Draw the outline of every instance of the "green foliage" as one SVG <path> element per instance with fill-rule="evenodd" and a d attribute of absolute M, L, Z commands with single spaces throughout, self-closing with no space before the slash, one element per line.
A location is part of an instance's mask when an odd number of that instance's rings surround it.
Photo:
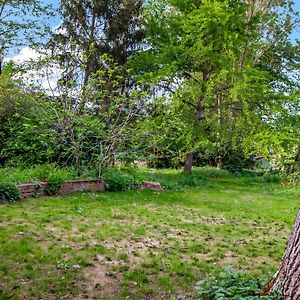
<path fill-rule="evenodd" d="M 49 31 L 49 17 L 54 15 L 54 12 L 50 4 L 46 5 L 40 1 L 36 0 L 25 0 L 21 1 L 9 0 L 1 0 L 0 3 L 0 72 L 1 74 L 2 65 L 1 67 L 3 56 L 4 56 L 13 49 L 14 51 L 25 45 L 38 43 L 39 38 L 45 38 Z"/>
<path fill-rule="evenodd" d="M 56 138 L 52 129 L 52 124 L 48 122 L 48 118 L 42 118 L 40 114 L 41 110 L 40 103 L 44 102 L 43 98 L 37 95 L 34 96 L 22 88 L 22 83 L 12 79 L 12 75 L 4 68 L 4 72 L 0 77 L 0 165 L 26 166 L 40 164 L 47 162 L 52 161 L 58 151 L 54 146 Z"/>
<path fill-rule="evenodd" d="M 241 172 L 246 166 L 246 159 L 238 151 L 234 151 L 233 148 L 226 152 L 226 153 L 222 158 L 223 168 L 233 173 Z"/>
<path fill-rule="evenodd" d="M 40 81 L 53 81 L 55 76 L 49 80 L 53 70 L 60 70 L 55 87 L 49 96 L 50 90 L 41 90 L 41 84 L 27 86 L 27 76 L 20 75 L 26 82 L 14 79 L 20 68 L 12 63 L 3 63 L 3 56 L 11 46 L 20 46 L 18 36 L 37 41 L 41 18 L 45 14 L 51 15 L 49 8 L 36 0 L 0 1 L 0 152 L 0 166 L 30 166 L 47 163 L 53 163 L 76 167 L 77 176 L 81 176 L 89 166 L 97 166 L 98 176 L 117 161 L 128 164 L 138 159 L 147 160 L 150 166 L 161 168 L 181 168 L 187 153 L 194 153 L 199 166 L 218 166 L 235 173 L 242 173 L 247 158 L 254 154 L 265 157 L 276 168 L 290 173 L 299 170 L 299 81 L 299 44 L 292 43 L 289 36 L 293 29 L 297 15 L 293 11 L 290 0 L 274 1 L 266 8 L 263 0 L 259 3 L 240 1 L 159 0 L 137 1 L 109 0 L 61 1 L 62 24 L 39 53 L 49 53 L 50 57 L 42 56 L 39 62 L 22 66 L 22 70 L 37 71 Z M 164 186 L 171 190 L 201 185 L 203 180 L 193 173 L 192 177 L 181 177 L 174 181 L 163 178 Z M 51 174 L 51 180 L 55 183 L 52 192 L 59 187 L 59 175 Z M 103 28 L 97 31 L 100 22 Z M 269 176 L 260 180 L 271 180 Z"/>
<path fill-rule="evenodd" d="M 122 191 L 136 189 L 143 181 L 134 170 L 130 169 L 118 168 L 111 168 L 107 170 L 106 170 L 103 175 L 105 180 L 106 188 L 109 191 Z"/>
<path fill-rule="evenodd" d="M 284 186 L 293 187 L 300 187 L 300 172 L 294 172 L 290 174 L 284 174 L 282 177 L 282 183 Z"/>
<path fill-rule="evenodd" d="M 140 24 L 140 16 L 143 5 L 143 0 L 130 1 L 116 0 L 99 0 L 95 2 L 91 0 L 86 0 L 81 2 L 62 0 L 61 2 L 62 22 L 61 27 L 65 31 L 65 35 L 57 34 L 54 40 L 57 44 L 69 45 L 70 40 L 73 40 L 73 45 L 85 53 L 86 60 L 84 70 L 86 77 L 96 71 L 105 67 L 105 63 L 102 62 L 101 55 L 106 54 L 113 58 L 119 65 L 123 65 L 127 63 L 128 57 L 140 47 L 144 37 L 143 28 Z M 98 31 L 94 27 L 97 23 L 102 23 L 102 29 Z M 92 36 L 86 35 L 86 31 L 93 32 Z M 78 15 L 78 11 L 83 12 Z"/>
<path fill-rule="evenodd" d="M 215 168 L 194 168 L 192 174 L 188 175 L 178 170 L 167 169 L 165 170 L 157 170 L 153 169 L 147 170 L 140 170 L 138 171 L 141 175 L 145 181 L 156 181 L 160 183 L 165 190 L 172 191 L 185 191 L 190 187 L 194 187 L 205 186 L 210 185 L 214 180 L 214 178 L 234 178 L 235 176 L 225 170 L 219 170 Z"/>
<path fill-rule="evenodd" d="M 5 294 L 1 289 L 0 292 L 0 300 L 7 300 L 11 298 Z"/>
<path fill-rule="evenodd" d="M 46 181 L 49 176 L 51 177 L 53 173 L 58 173 L 63 174 L 62 176 L 66 179 L 76 179 L 75 171 L 72 167 L 66 168 L 60 168 L 53 164 L 44 164 L 42 165 L 38 165 L 34 167 L 15 168 L 9 167 L 4 168 L 0 168 L 0 182 L 4 181 L 16 184 L 21 183 L 28 183 L 42 181 Z M 88 178 L 89 173 L 86 173 Z"/>
<path fill-rule="evenodd" d="M 47 176 L 47 178 L 46 178 L 49 184 L 45 191 L 47 195 L 55 195 L 59 190 L 61 186 L 66 179 L 67 177 L 64 171 L 62 170 L 55 170 L 54 172 L 50 172 Z"/>
<path fill-rule="evenodd" d="M 0 202 L 3 201 L 8 202 L 12 202 L 16 201 L 20 199 L 20 193 L 19 191 L 14 184 L 5 182 L 0 182 Z"/>
<path fill-rule="evenodd" d="M 299 46 L 291 43 L 289 35 L 293 27 L 291 20 L 296 19 L 298 15 L 293 12 L 291 1 L 274 2 L 267 7 L 262 3 L 248 3 L 239 1 L 151 0 L 146 9 L 147 40 L 151 47 L 135 59 L 136 67 L 144 67 L 141 77 L 148 82 L 154 82 L 164 89 L 162 100 L 174 108 L 162 110 L 159 117 L 169 121 L 155 131 L 150 127 L 149 131 L 153 141 L 157 140 L 158 150 L 170 161 L 171 150 L 176 149 L 173 153 L 174 157 L 180 153 L 197 153 L 203 143 L 210 145 L 218 155 L 217 163 L 234 172 L 240 171 L 244 166 L 244 158 L 256 152 L 269 158 L 283 152 L 285 156 L 297 143 L 295 137 L 299 136 L 297 121 L 299 125 L 299 96 L 297 78 L 299 71 Z M 227 144 L 234 150 L 226 157 L 223 152 Z M 289 126 L 282 126 L 285 117 Z M 292 163 L 280 160 L 280 165 Z M 279 34 L 281 42 L 276 41 Z M 156 119 L 159 110 L 155 112 Z M 289 76 L 295 72 L 296 76 Z"/>
<path fill-rule="evenodd" d="M 224 271 L 220 273 L 216 276 L 203 280 L 199 281 L 196 285 L 196 290 L 200 299 L 211 300 L 224 300 L 228 299 L 239 300 L 253 300 L 257 299 L 274 300 L 278 300 L 282 298 L 278 291 L 274 292 L 267 296 L 260 296 L 261 289 L 266 282 L 266 281 L 259 278 L 246 273 L 238 272 L 234 272 L 231 267 L 227 267 Z"/>
<path fill-rule="evenodd" d="M 232 173 L 227 170 L 210 167 L 205 167 L 201 168 L 193 168 L 192 174 L 190 175 L 185 174 L 179 170 L 170 169 L 162 170 L 149 169 L 147 170 L 136 170 L 145 181 L 156 181 L 160 183 L 165 190 L 172 191 L 184 191 L 191 187 L 212 187 L 224 184 L 232 181 L 239 180 L 239 184 L 242 186 L 261 186 L 265 184 L 279 185 L 281 178 L 280 174 L 269 172 L 261 171 L 245 170 L 245 169 L 239 172 Z"/>
<path fill-rule="evenodd" d="M 45 192 L 49 195 L 53 195 L 56 194 L 64 181 L 68 179 L 77 179 L 75 172 L 73 168 L 61 168 L 53 164 L 45 164 L 34 167 L 22 168 L 23 169 L 13 168 L 0 168 L 0 182 L 3 181 L 11 183 L 9 184 L 25 183 L 29 183 L 43 181 L 48 181 L 49 185 Z"/>

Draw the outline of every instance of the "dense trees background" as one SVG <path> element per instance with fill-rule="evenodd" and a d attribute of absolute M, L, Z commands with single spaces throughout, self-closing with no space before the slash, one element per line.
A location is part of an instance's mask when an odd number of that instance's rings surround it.
<path fill-rule="evenodd" d="M 177 0 L 127 1 L 123 0 L 79 1 L 62 1 L 60 6 L 61 24 L 48 36 L 49 32 L 38 35 L 34 29 L 42 25 L 47 13 L 49 20 L 54 14 L 50 7 L 43 7 L 39 1 L 2 1 L 0 3 L 0 60 L 1 64 L 0 87 L 0 165 L 23 165 L 53 162 L 62 165 L 75 165 L 79 173 L 84 166 L 93 165 L 99 167 L 99 172 L 116 162 L 126 163 L 138 160 L 148 161 L 149 165 L 160 167 L 179 167 L 184 164 L 186 173 L 191 172 L 192 165 L 213 165 L 234 171 L 251 166 L 254 157 L 265 157 L 274 168 L 290 172 L 299 170 L 300 151 L 299 136 L 299 43 L 289 37 L 299 24 L 299 14 L 293 10 L 292 1 L 249 1 L 221 0 L 217 1 Z M 30 45 L 39 54 L 35 60 L 18 65 L 3 59 L 19 45 Z"/>

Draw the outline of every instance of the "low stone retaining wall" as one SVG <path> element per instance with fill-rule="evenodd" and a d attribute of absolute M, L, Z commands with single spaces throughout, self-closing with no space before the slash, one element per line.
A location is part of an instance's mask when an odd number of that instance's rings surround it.
<path fill-rule="evenodd" d="M 65 195 L 66 194 L 83 191 L 89 191 L 104 192 L 105 188 L 104 181 L 100 180 L 71 180 L 69 181 L 65 181 L 61 187 L 59 191 L 59 194 Z"/>
<path fill-rule="evenodd" d="M 37 183 L 19 184 L 18 183 L 17 187 L 20 191 L 22 199 L 23 198 L 27 198 L 41 196 L 46 196 L 46 195 L 45 191 L 49 184 L 47 183 L 49 182 L 39 182 Z"/>
<path fill-rule="evenodd" d="M 58 194 L 63 195 L 69 194 L 82 191 L 92 191 L 101 192 L 105 191 L 105 186 L 103 181 L 98 179 L 90 180 L 86 180 L 73 180 L 65 181 L 58 192 Z M 37 182 L 39 183 L 18 184 L 17 187 L 20 191 L 22 199 L 23 198 L 42 196 L 46 196 L 46 190 L 49 185 L 49 182 Z"/>

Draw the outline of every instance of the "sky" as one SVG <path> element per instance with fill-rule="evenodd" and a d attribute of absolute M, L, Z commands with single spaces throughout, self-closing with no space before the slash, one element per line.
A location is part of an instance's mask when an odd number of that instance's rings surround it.
<path fill-rule="evenodd" d="M 54 18 L 52 18 L 49 20 L 50 24 L 49 24 L 51 28 L 55 28 L 60 25 L 61 21 L 61 19 L 59 15 L 58 15 Z M 298 28 L 294 30 L 294 31 L 291 36 L 291 41 L 300 40 L 300 26 L 298 26 Z M 54 8 L 58 8 L 60 3 L 60 0 L 43 0 L 43 3 L 52 5 Z M 294 9 L 300 13 L 300 0 L 294 0 Z M 22 51 L 22 50 L 23 49 L 19 50 Z"/>
<path fill-rule="evenodd" d="M 44 0 L 43 3 L 52 5 L 54 8 L 58 8 L 60 3 L 60 0 Z M 55 28 L 56 27 L 60 24 L 61 20 L 59 16 L 55 17 L 57 18 L 53 18 L 53 20 L 51 22 L 51 27 Z"/>
<path fill-rule="evenodd" d="M 44 0 L 45 5 L 46 4 L 50 4 L 54 7 L 58 8 L 60 3 L 60 0 Z M 300 28 L 296 29 L 291 36 L 292 41 L 293 40 L 297 40 L 296 39 L 300 40 Z M 51 26 L 54 27 L 58 26 L 59 25 L 61 20 L 60 19 L 58 15 L 51 23 Z M 300 0 L 294 0 L 294 6 L 295 10 L 299 12 L 300 14 Z"/>
<path fill-rule="evenodd" d="M 24 47 L 16 54 L 10 55 L 10 57 L 7 57 L 6 60 L 11 60 L 11 59 L 16 62 L 21 62 L 32 59 L 37 59 L 39 55 L 38 56 L 37 52 L 32 49 L 28 47 Z M 58 15 L 54 18 L 50 18 L 49 23 L 50 27 L 54 29 L 58 27 L 61 23 L 61 19 L 59 15 Z M 300 40 L 300 26 L 298 26 L 298 27 L 293 33 L 291 36 L 291 41 Z M 60 3 L 60 0 L 43 0 L 44 5 L 45 4 L 51 4 L 54 8 L 58 8 Z M 294 0 L 294 9 L 300 13 L 300 0 Z M 43 85 L 48 85 L 48 83 L 44 81 Z M 52 77 L 51 81 L 54 82 L 54 80 Z"/>
<path fill-rule="evenodd" d="M 299 27 L 295 30 L 294 31 L 292 35 L 291 34 L 291 39 L 294 40 L 300 40 L 300 26 L 297 26 Z M 300 0 L 294 0 L 294 9 L 298 12 L 300 13 Z"/>

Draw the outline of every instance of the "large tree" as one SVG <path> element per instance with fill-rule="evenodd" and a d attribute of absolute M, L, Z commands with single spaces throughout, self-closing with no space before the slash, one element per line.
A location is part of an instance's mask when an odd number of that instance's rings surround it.
<path fill-rule="evenodd" d="M 299 267 L 300 263 L 300 210 L 299 210 L 293 227 L 291 235 L 289 239 L 288 244 L 278 271 L 273 278 L 268 284 L 264 286 L 262 290 L 262 294 L 268 294 L 272 290 L 280 290 L 282 294 L 284 300 L 296 300 L 300 298 L 300 271 Z"/>
<path fill-rule="evenodd" d="M 102 59 L 103 55 L 107 55 L 112 61 L 120 66 L 126 66 L 129 57 L 139 49 L 144 36 L 140 22 L 143 4 L 143 0 L 134 1 L 118 0 L 104 0 L 96 1 L 92 0 L 78 1 L 67 1 L 61 0 L 61 12 L 63 21 L 53 38 L 51 45 L 56 53 L 60 53 L 60 58 L 62 63 L 72 65 L 66 72 L 67 80 L 74 79 L 74 68 L 80 69 L 83 93 L 84 94 L 85 88 L 92 74 L 101 69 L 109 68 L 107 61 Z M 77 53 L 76 58 L 73 53 Z"/>
<path fill-rule="evenodd" d="M 289 40 L 289 34 L 297 21 L 289 7 L 289 1 L 236 1 L 232 0 L 224 1 L 195 1 L 167 0 L 165 1 L 152 1 L 149 5 L 147 18 L 148 40 L 148 51 L 136 59 L 136 65 L 146 65 L 146 71 L 141 72 L 143 77 L 149 78 L 154 75 L 157 84 L 163 89 L 176 95 L 175 99 L 180 99 L 182 106 L 190 115 L 186 120 L 193 126 L 198 126 L 194 133 L 202 129 L 198 136 L 211 140 L 216 146 L 219 158 L 217 163 L 222 167 L 222 158 L 226 155 L 227 148 L 236 147 L 241 149 L 245 144 L 243 137 L 254 136 L 259 129 L 270 130 L 270 125 L 264 121 L 265 114 L 274 114 L 276 109 L 281 110 L 284 105 L 284 94 L 293 87 L 294 83 L 289 78 L 288 74 L 295 69 L 295 63 L 297 59 L 297 48 Z M 192 162 L 192 153 L 196 150 L 198 137 L 197 133 L 191 140 L 186 142 L 186 171 L 190 173 Z M 256 152 L 258 148 L 250 150 Z M 204 124 L 200 127 L 197 123 Z"/>
<path fill-rule="evenodd" d="M 132 54 L 142 48 L 143 28 L 140 23 L 143 1 L 125 1 L 121 0 L 99 1 L 87 0 L 83 1 L 61 1 L 62 24 L 55 31 L 37 65 L 40 76 L 50 83 L 51 87 L 46 92 L 52 96 L 44 97 L 44 101 L 40 101 L 42 117 L 48 121 L 54 133 L 58 138 L 60 153 L 59 162 L 75 163 L 79 171 L 81 164 L 95 162 L 99 163 L 100 169 L 113 162 L 114 158 L 128 152 L 124 146 L 132 134 L 132 129 L 136 124 L 142 104 L 141 90 L 135 82 L 133 74 L 128 71 L 127 63 Z"/>

